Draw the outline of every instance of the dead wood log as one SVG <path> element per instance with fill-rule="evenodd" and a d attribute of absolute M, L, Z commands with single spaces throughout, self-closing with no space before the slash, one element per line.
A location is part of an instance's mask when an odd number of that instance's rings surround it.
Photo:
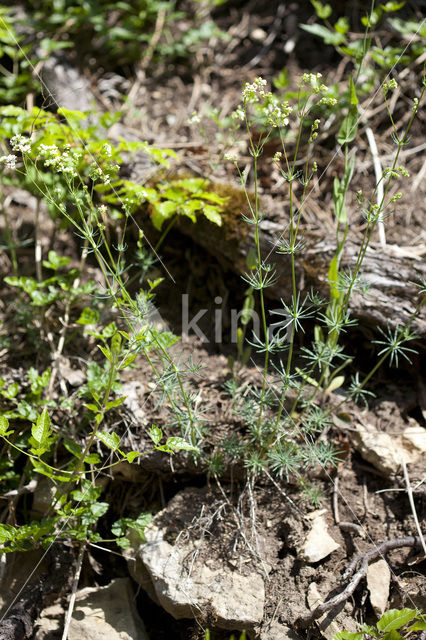
<path fill-rule="evenodd" d="M 37 580 L 28 584 L 19 595 L 15 602 L 5 614 L 0 623 L 0 640 L 30 640 L 33 636 L 35 623 L 42 609 L 61 597 L 70 590 L 75 569 L 75 555 L 70 547 L 60 543 L 55 543 L 49 550 L 49 572 L 42 576 Z"/>
<path fill-rule="evenodd" d="M 398 256 L 384 250 L 377 243 L 371 243 L 366 253 L 362 269 L 362 278 L 370 287 L 366 294 L 356 293 L 352 295 L 349 307 L 350 313 L 362 323 L 375 327 L 405 325 L 417 306 L 419 290 L 414 284 L 426 279 L 426 263 L 422 260 Z M 228 268 L 240 274 L 247 273 L 246 258 L 249 251 L 255 249 L 254 234 L 243 221 L 231 226 L 226 222 L 222 228 L 201 219 L 196 224 L 182 220 L 178 226 L 181 232 L 189 236 L 213 255 Z M 317 238 L 306 234 L 304 248 L 296 256 L 297 287 L 303 292 L 312 288 L 326 297 L 329 293 L 327 277 L 329 264 L 335 252 L 335 244 L 330 240 Z M 290 256 L 275 252 L 284 231 L 277 223 L 265 220 L 261 222 L 260 240 L 262 259 L 275 265 L 277 278 L 274 285 L 265 289 L 266 295 L 273 299 L 283 299 L 288 303 L 292 290 Z M 353 271 L 359 247 L 354 241 L 347 241 L 341 263 L 342 269 Z M 411 327 L 421 337 L 426 337 L 426 316 L 424 311 L 413 320 Z"/>

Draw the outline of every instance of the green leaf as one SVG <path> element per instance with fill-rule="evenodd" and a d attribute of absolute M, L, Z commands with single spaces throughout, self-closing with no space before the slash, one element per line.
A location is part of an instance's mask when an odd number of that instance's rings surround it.
<path fill-rule="evenodd" d="M 385 5 L 381 4 L 380 7 L 383 11 L 387 12 L 391 12 L 398 11 L 405 5 L 405 1 L 402 2 L 388 1 Z"/>
<path fill-rule="evenodd" d="M 12 525 L 8 525 L 0 524 L 0 543 L 4 543 L 15 539 L 17 535 L 17 531 Z"/>
<path fill-rule="evenodd" d="M 141 453 L 134 451 L 126 453 L 126 457 L 127 461 L 131 464 L 138 456 L 142 455 Z"/>
<path fill-rule="evenodd" d="M 43 266 L 52 270 L 57 270 L 62 267 L 65 267 L 72 259 L 68 257 L 61 256 L 57 253 L 51 249 L 48 254 L 48 260 L 43 260 Z"/>
<path fill-rule="evenodd" d="M 178 437 L 169 437 L 166 442 L 166 446 L 171 449 L 175 450 L 198 451 L 198 448 L 186 441 L 182 438 Z"/>
<path fill-rule="evenodd" d="M 95 324 L 99 322 L 99 315 L 97 311 L 86 306 L 82 311 L 80 317 L 76 322 L 80 324 L 87 325 Z"/>
<path fill-rule="evenodd" d="M 37 281 L 30 277 L 20 276 L 22 277 L 4 277 L 4 281 L 11 286 L 22 288 L 25 292 L 29 294 L 34 292 L 37 288 Z"/>
<path fill-rule="evenodd" d="M 158 445 L 162 438 L 163 434 L 162 435 L 162 430 L 157 426 L 156 425 L 152 425 L 149 431 L 149 435 L 155 445 Z"/>
<path fill-rule="evenodd" d="M 219 212 L 218 208 L 210 205 L 205 205 L 203 208 L 203 215 L 211 222 L 217 225 L 218 226 L 222 226 L 222 218 Z"/>
<path fill-rule="evenodd" d="M 402 635 L 395 629 L 393 629 L 384 634 L 382 640 L 404 640 Z"/>
<path fill-rule="evenodd" d="M 112 356 L 111 352 L 108 348 L 101 345 L 98 345 L 98 347 L 106 358 L 107 358 L 107 360 L 111 362 L 112 360 Z"/>
<path fill-rule="evenodd" d="M 339 264 L 337 255 L 335 255 L 330 262 L 328 273 L 328 280 L 330 288 L 330 293 L 332 298 L 338 300 L 340 296 L 339 291 L 337 287 L 338 279 L 338 264 Z"/>
<path fill-rule="evenodd" d="M 174 202 L 170 201 L 167 201 L 159 203 L 153 205 L 152 222 L 154 226 L 157 230 L 161 230 L 162 225 L 166 220 L 170 218 L 176 213 L 178 205 Z"/>
<path fill-rule="evenodd" d="M 326 4 L 327 5 L 323 5 L 319 0 L 311 0 L 311 4 L 312 4 L 318 17 L 321 19 L 325 20 L 330 17 L 332 13 L 332 9 L 330 5 Z"/>
<path fill-rule="evenodd" d="M 13 429 L 8 431 L 9 423 L 8 419 L 4 415 L 0 415 L 0 436 L 6 437 L 10 434 L 13 433 Z"/>
<path fill-rule="evenodd" d="M 323 43 L 338 46 L 346 41 L 345 35 L 331 30 L 323 26 L 318 24 L 311 25 L 307 25 L 301 24 L 301 28 L 308 32 L 321 38 L 325 42 Z"/>
<path fill-rule="evenodd" d="M 346 630 L 339 632 L 334 635 L 332 640 L 362 640 L 363 634 L 360 632 L 350 632 Z"/>
<path fill-rule="evenodd" d="M 327 394 L 330 394 L 334 391 L 339 388 L 343 385 L 345 380 L 345 376 L 336 376 L 336 377 L 332 379 L 329 385 L 327 386 L 326 391 Z"/>
<path fill-rule="evenodd" d="M 75 442 L 66 438 L 64 438 L 63 443 L 66 449 L 74 456 L 78 459 L 79 459 L 82 453 L 82 450 L 80 446 Z"/>
<path fill-rule="evenodd" d="M 46 443 L 51 432 L 50 427 L 51 422 L 46 407 L 39 416 L 35 425 L 33 423 L 31 431 L 32 436 L 36 442 L 43 446 Z"/>
<path fill-rule="evenodd" d="M 339 33 L 344 35 L 348 32 L 350 27 L 348 19 L 345 17 L 340 17 L 336 23 L 334 25 L 334 29 Z"/>
<path fill-rule="evenodd" d="M 85 457 L 84 462 L 88 464 L 96 464 L 100 463 L 100 459 L 99 455 L 95 453 L 91 453 Z"/>
<path fill-rule="evenodd" d="M 398 629 L 408 623 L 412 621 L 418 615 L 418 610 L 405 608 L 401 610 L 397 609 L 392 609 L 384 613 L 384 614 L 377 623 L 377 630 L 384 632 L 388 632 L 394 629 Z"/>
<path fill-rule="evenodd" d="M 128 549 L 131 545 L 130 541 L 125 537 L 121 537 L 123 538 L 117 538 L 115 541 L 118 546 L 123 549 Z"/>
<path fill-rule="evenodd" d="M 417 621 L 407 629 L 407 633 L 411 631 L 417 631 L 426 630 L 426 621 Z"/>
<path fill-rule="evenodd" d="M 358 122 L 358 111 L 356 105 L 351 105 L 351 106 L 347 115 L 344 119 L 338 133 L 337 137 L 337 141 L 341 146 L 350 142 L 354 140 L 357 132 Z"/>
<path fill-rule="evenodd" d="M 114 432 L 110 433 L 106 432 L 99 432 L 97 435 L 100 440 L 108 447 L 114 451 L 117 450 L 120 444 L 120 437 Z"/>
<path fill-rule="evenodd" d="M 126 368 L 132 363 L 133 363 L 136 358 L 136 354 L 130 354 L 121 362 L 118 368 L 120 370 L 122 370 Z"/>
<path fill-rule="evenodd" d="M 127 396 L 125 396 L 111 401 L 107 403 L 105 410 L 105 411 L 109 411 L 111 409 L 116 407 L 120 405 L 126 400 Z"/>
<path fill-rule="evenodd" d="M 354 106 L 358 105 L 358 99 L 356 93 L 355 85 L 353 81 L 352 77 L 351 75 L 349 79 L 350 93 L 350 104 Z"/>
<path fill-rule="evenodd" d="M 91 504 L 90 505 L 90 510 L 93 516 L 97 518 L 97 519 L 103 515 L 105 514 L 109 507 L 109 503 L 100 502 L 96 502 Z"/>

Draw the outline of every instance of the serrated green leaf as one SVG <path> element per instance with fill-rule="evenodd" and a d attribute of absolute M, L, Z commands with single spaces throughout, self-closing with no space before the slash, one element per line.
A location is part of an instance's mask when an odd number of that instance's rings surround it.
<path fill-rule="evenodd" d="M 400 610 L 398 609 L 392 609 L 384 613 L 376 625 L 378 630 L 384 632 L 388 632 L 394 629 L 398 629 L 411 621 L 417 616 L 418 610 L 405 608 Z"/>
<path fill-rule="evenodd" d="M 141 455 L 142 455 L 141 453 L 134 451 L 130 452 L 129 451 L 126 455 L 126 458 L 129 463 L 132 463 L 135 459 Z"/>
<path fill-rule="evenodd" d="M 198 448 L 194 446 L 182 438 L 178 437 L 169 437 L 166 442 L 166 446 L 171 449 L 175 450 L 198 451 Z"/>
<path fill-rule="evenodd" d="M 120 444 L 120 437 L 114 432 L 109 433 L 107 432 L 99 432 L 97 435 L 100 440 L 108 447 L 114 451 L 117 450 Z"/>
<path fill-rule="evenodd" d="M 98 345 L 98 347 L 108 361 L 112 362 L 112 356 L 111 352 L 108 348 L 101 345 Z"/>
<path fill-rule="evenodd" d="M 16 538 L 17 534 L 17 530 L 11 525 L 0 524 L 0 543 L 2 544 L 8 541 L 14 540 Z"/>
<path fill-rule="evenodd" d="M 33 424 L 31 430 L 32 436 L 36 442 L 43 446 L 46 443 L 51 432 L 50 427 L 51 422 L 46 407 L 39 416 L 37 420 L 36 424 Z"/>
<path fill-rule="evenodd" d="M 90 511 L 94 517 L 98 518 L 105 514 L 109 507 L 109 503 L 100 502 L 96 502 L 91 504 L 90 505 Z"/>
<path fill-rule="evenodd" d="M 136 358 L 136 354 L 130 354 L 121 362 L 118 368 L 120 370 L 122 370 L 126 368 L 132 363 L 133 363 Z"/>
<path fill-rule="evenodd" d="M 12 433 L 13 433 L 13 430 L 8 430 L 9 424 L 9 422 L 6 416 L 2 415 L 0 415 L 0 436 L 6 437 Z"/>
<path fill-rule="evenodd" d="M 153 205 L 152 222 L 154 226 L 157 230 L 161 230 L 163 223 L 170 218 L 176 213 L 178 205 L 174 202 L 170 201 L 162 202 Z"/>
<path fill-rule="evenodd" d="M 51 250 L 48 254 L 48 260 L 43 260 L 43 266 L 52 270 L 58 270 L 58 269 L 66 266 L 72 260 L 69 257 L 61 256 L 55 251 Z"/>
<path fill-rule="evenodd" d="M 158 445 L 161 440 L 163 436 L 162 431 L 158 426 L 154 425 L 152 425 L 149 431 L 149 435 L 155 445 Z"/>
<path fill-rule="evenodd" d="M 205 205 L 203 208 L 203 215 L 211 222 L 217 225 L 218 226 L 222 226 L 223 221 L 219 211 L 218 208 L 210 205 Z"/>

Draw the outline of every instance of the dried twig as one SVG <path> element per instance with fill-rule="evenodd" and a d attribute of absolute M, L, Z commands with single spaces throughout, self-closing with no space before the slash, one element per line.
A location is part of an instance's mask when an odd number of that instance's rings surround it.
<path fill-rule="evenodd" d="M 365 131 L 367 136 L 373 160 L 375 174 L 377 189 L 377 203 L 380 207 L 384 205 L 383 199 L 384 193 L 382 175 L 382 168 L 374 135 L 371 128 L 367 127 Z M 385 227 L 383 220 L 383 215 L 381 212 L 380 214 L 378 222 L 379 239 L 383 249 L 386 245 Z"/>
<path fill-rule="evenodd" d="M 369 551 L 356 557 L 351 563 L 343 575 L 343 579 L 347 579 L 354 574 L 349 583 L 343 591 L 317 607 L 308 614 L 297 619 L 295 623 L 299 629 L 305 629 L 326 612 L 335 607 L 345 602 L 354 592 L 362 578 L 366 576 L 369 562 L 393 549 L 404 547 L 418 547 L 422 545 L 419 536 L 409 536 L 411 537 L 398 538 L 386 541 L 375 547 Z M 359 568 L 356 572 L 357 566 Z"/>
<path fill-rule="evenodd" d="M 420 526 L 416 510 L 414 503 L 413 494 L 413 489 L 410 482 L 409 478 L 405 459 L 402 456 L 402 464 L 407 493 L 411 509 L 414 519 L 416 527 L 421 543 L 425 555 L 426 557 L 426 545 L 424 537 L 422 532 Z"/>
<path fill-rule="evenodd" d="M 86 548 L 86 542 L 83 542 L 80 546 L 79 554 L 77 561 L 77 565 L 74 578 L 70 600 L 64 625 L 62 640 L 67 640 L 68 632 L 74 607 L 79 580 L 82 566 L 83 559 Z"/>

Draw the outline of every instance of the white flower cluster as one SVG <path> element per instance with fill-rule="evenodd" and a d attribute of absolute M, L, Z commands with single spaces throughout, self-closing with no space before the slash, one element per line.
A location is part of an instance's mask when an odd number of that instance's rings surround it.
<path fill-rule="evenodd" d="M 287 126 L 289 122 L 288 116 L 292 112 L 293 108 L 289 105 L 288 101 L 285 101 L 280 104 L 276 98 L 272 94 L 268 94 L 269 101 L 263 109 L 263 113 L 266 118 L 266 123 L 275 128 L 280 127 Z"/>
<path fill-rule="evenodd" d="M 65 145 L 64 149 L 62 153 L 56 145 L 50 145 L 40 144 L 38 149 L 39 155 L 43 158 L 45 167 L 51 167 L 56 171 L 67 175 L 71 177 L 77 177 L 78 173 L 76 169 L 76 165 L 78 160 L 81 155 L 81 151 L 71 151 L 70 145 Z"/>
<path fill-rule="evenodd" d="M 320 82 L 322 75 L 321 73 L 306 73 L 302 75 L 299 85 L 301 87 L 304 85 L 309 85 L 312 89 L 314 93 L 323 93 L 329 90 L 324 84 L 320 84 Z"/>
<path fill-rule="evenodd" d="M 238 160 L 238 156 L 234 153 L 225 153 L 224 155 L 224 159 L 235 164 L 237 164 Z"/>
<path fill-rule="evenodd" d="M 29 153 L 31 150 L 31 142 L 29 138 L 19 134 L 17 134 L 11 138 L 10 142 L 11 146 L 14 151 L 18 151 L 22 153 Z"/>
<path fill-rule="evenodd" d="M 267 95 L 264 89 L 267 83 L 266 80 L 258 76 L 251 85 L 249 82 L 245 83 L 242 93 L 242 98 L 245 103 L 257 103 L 260 99 L 264 99 Z"/>
<path fill-rule="evenodd" d="M 12 154 L 9 155 L 0 157 L 0 163 L 5 165 L 4 166 L 7 168 L 12 170 L 16 168 L 16 164 L 17 156 Z"/>

